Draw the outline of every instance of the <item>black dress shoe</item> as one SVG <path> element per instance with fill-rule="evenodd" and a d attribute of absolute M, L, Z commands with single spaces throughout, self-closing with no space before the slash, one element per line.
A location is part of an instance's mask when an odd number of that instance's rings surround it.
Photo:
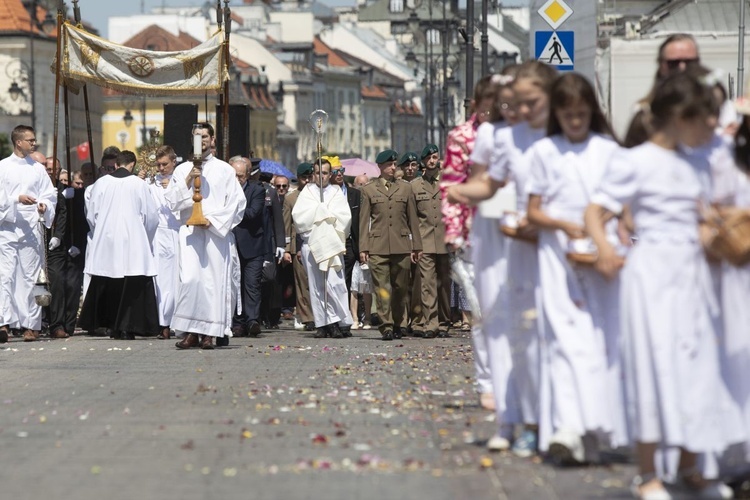
<path fill-rule="evenodd" d="M 338 324 L 334 323 L 335 324 L 330 325 L 331 333 L 331 337 L 337 339 L 345 338 L 344 337 L 343 333 L 341 330 Z"/>
<path fill-rule="evenodd" d="M 131 332 L 124 332 L 123 335 L 123 339 L 128 340 L 135 340 L 135 334 Z"/>
<path fill-rule="evenodd" d="M 450 336 L 448 331 L 446 330 L 441 330 L 437 332 L 437 337 L 442 338 L 449 338 Z"/>
<path fill-rule="evenodd" d="M 435 338 L 437 335 L 435 331 L 433 330 L 429 330 L 425 332 L 424 333 L 423 337 L 429 339 Z"/>
<path fill-rule="evenodd" d="M 9 329 L 7 326 L 4 326 L 0 327 L 0 343 L 6 343 L 8 342 L 9 334 Z"/>
<path fill-rule="evenodd" d="M 386 330 L 382 332 L 382 340 L 387 341 L 391 341 L 394 339 L 394 335 L 392 330 Z"/>
<path fill-rule="evenodd" d="M 325 338 L 329 336 L 329 332 L 327 327 L 319 327 L 313 337 L 316 338 Z"/>
<path fill-rule="evenodd" d="M 248 332 L 251 337 L 257 337 L 259 336 L 261 332 L 261 328 L 260 324 L 256 321 L 251 321 L 248 327 Z"/>
<path fill-rule="evenodd" d="M 393 332 L 393 338 L 396 339 L 400 339 L 404 336 L 406 329 L 404 328 L 395 328 Z"/>
<path fill-rule="evenodd" d="M 195 347 L 199 347 L 200 343 L 198 335 L 193 333 L 188 333 L 182 340 L 177 342 L 175 345 L 178 349 L 189 349 Z"/>
<path fill-rule="evenodd" d="M 110 338 L 117 340 L 121 340 L 123 337 L 123 333 L 122 331 L 114 330 L 109 330 L 109 334 Z"/>
<path fill-rule="evenodd" d="M 316 330 L 314 322 L 308 322 L 304 323 L 306 332 L 307 331 L 314 331 Z"/>
<path fill-rule="evenodd" d="M 345 326 L 340 328 L 344 338 L 347 338 L 352 337 L 351 328 L 351 326 Z"/>
<path fill-rule="evenodd" d="M 217 347 L 225 347 L 229 345 L 229 338 L 228 336 L 225 336 L 221 337 L 217 337 L 215 343 Z"/>
<path fill-rule="evenodd" d="M 232 335 L 236 337 L 246 337 L 248 336 L 248 332 L 246 327 L 245 326 L 237 325 L 238 326 L 234 326 L 230 329 L 232 330 Z M 217 344 L 218 346 L 218 341 Z"/>
<path fill-rule="evenodd" d="M 425 335 L 423 331 L 419 330 L 413 330 L 412 332 L 412 336 L 417 338 L 421 338 Z"/>

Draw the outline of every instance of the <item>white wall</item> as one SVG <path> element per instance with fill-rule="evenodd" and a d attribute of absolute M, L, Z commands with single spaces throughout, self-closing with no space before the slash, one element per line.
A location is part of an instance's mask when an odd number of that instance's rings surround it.
<path fill-rule="evenodd" d="M 314 35 L 313 22 L 314 18 L 312 12 L 291 12 L 283 11 L 281 12 L 269 12 L 269 18 L 271 23 L 278 23 L 281 27 L 281 39 L 277 41 L 285 43 L 312 43 Z"/>
<path fill-rule="evenodd" d="M 610 71 L 610 99 L 612 111 L 612 123 L 616 133 L 623 137 L 633 113 L 635 104 L 648 93 L 653 83 L 657 68 L 656 58 L 658 47 L 662 42 L 663 38 L 658 39 L 636 40 L 612 39 L 609 53 Z M 726 88 L 727 74 L 736 78 L 738 61 L 737 56 L 738 41 L 736 36 L 718 37 L 697 35 L 702 62 L 710 68 L 722 70 L 725 74 L 723 81 Z M 748 68 L 748 59 L 744 66 Z"/>

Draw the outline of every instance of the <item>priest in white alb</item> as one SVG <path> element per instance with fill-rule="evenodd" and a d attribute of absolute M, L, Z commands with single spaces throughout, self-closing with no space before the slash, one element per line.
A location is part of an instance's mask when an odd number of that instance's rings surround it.
<path fill-rule="evenodd" d="M 214 128 L 209 124 L 204 122 L 199 130 L 200 138 L 194 138 L 194 147 L 202 156 L 201 168 L 195 168 L 192 162 L 184 162 L 176 168 L 165 194 L 168 209 L 179 212 L 181 224 L 179 231 L 179 281 L 175 309 L 171 326 L 179 335 L 184 333 L 184 338 L 175 344 L 178 349 L 197 347 L 213 350 L 215 337 L 217 345 L 225 345 L 231 335 L 232 317 L 239 289 L 239 264 L 232 229 L 241 222 L 246 205 L 246 198 L 236 178 L 236 172 L 229 164 L 213 156 L 210 151 L 214 144 Z M 193 210 L 193 187 L 196 176 L 201 178 L 202 212 L 209 223 L 207 227 L 185 225 Z"/>
<path fill-rule="evenodd" d="M 292 211 L 292 216 L 298 236 L 301 240 L 301 251 L 302 261 L 307 269 L 312 309 L 317 331 L 315 337 L 320 338 L 328 336 L 336 338 L 347 336 L 352 324 L 352 318 L 348 303 L 348 294 L 344 273 L 344 255 L 346 251 L 345 243 L 351 227 L 351 213 L 347 199 L 340 187 L 330 184 L 330 163 L 326 160 L 319 160 L 314 164 L 312 181 L 301 191 Z M 323 189 L 323 200 L 321 201 L 321 184 Z"/>
<path fill-rule="evenodd" d="M 14 205 L 15 216 L 7 212 L 5 217 L 0 217 L 0 342 L 6 338 L 10 327 L 23 330 L 23 341 L 36 341 L 41 327 L 41 307 L 36 303 L 34 288 L 42 268 L 44 256 L 43 230 L 40 225 L 50 228 L 54 220 L 57 200 L 57 191 L 52 184 L 44 166 L 30 158 L 30 154 L 35 151 L 36 137 L 33 127 L 18 125 L 12 132 L 13 153 L 0 162 L 0 185 L 4 187 L 9 201 Z"/>
<path fill-rule="evenodd" d="M 84 270 L 91 278 L 82 307 L 79 323 L 84 330 L 93 331 L 97 328 L 110 328 L 115 339 L 134 339 L 135 335 L 152 336 L 157 334 L 159 325 L 154 278 L 158 272 L 153 250 L 153 241 L 158 223 L 158 208 L 146 184 L 132 172 L 137 160 L 132 151 L 122 151 L 117 157 L 117 168 L 112 174 L 101 178 L 92 186 L 89 197 L 86 201 L 86 216 L 91 232 L 91 240 Z"/>

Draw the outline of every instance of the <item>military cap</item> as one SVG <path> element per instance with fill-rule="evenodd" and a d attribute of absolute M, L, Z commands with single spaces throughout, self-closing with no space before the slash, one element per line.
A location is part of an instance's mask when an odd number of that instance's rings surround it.
<path fill-rule="evenodd" d="M 394 161 L 398 160 L 398 156 L 397 152 L 391 149 L 387 149 L 379 153 L 376 158 L 376 164 L 383 164 L 387 162 Z"/>
<path fill-rule="evenodd" d="M 311 163 L 307 162 L 303 162 L 298 165 L 296 172 L 298 177 L 301 176 L 308 175 L 312 174 L 313 170 L 313 166 Z"/>
<path fill-rule="evenodd" d="M 433 154 L 439 152 L 439 150 L 437 146 L 433 144 L 428 144 L 428 145 L 424 147 L 421 153 L 421 158 L 424 158 Z"/>
<path fill-rule="evenodd" d="M 399 162 L 398 163 L 399 166 L 404 165 L 413 161 L 419 161 L 419 159 L 416 153 L 412 152 L 406 152 L 401 158 Z"/>

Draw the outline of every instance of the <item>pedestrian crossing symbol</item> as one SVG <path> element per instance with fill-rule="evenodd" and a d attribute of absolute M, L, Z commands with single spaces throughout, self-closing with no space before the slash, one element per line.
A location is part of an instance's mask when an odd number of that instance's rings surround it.
<path fill-rule="evenodd" d="M 574 31 L 537 31 L 535 34 L 535 58 L 539 61 L 554 66 L 559 70 L 564 71 L 569 71 L 574 69 Z"/>

